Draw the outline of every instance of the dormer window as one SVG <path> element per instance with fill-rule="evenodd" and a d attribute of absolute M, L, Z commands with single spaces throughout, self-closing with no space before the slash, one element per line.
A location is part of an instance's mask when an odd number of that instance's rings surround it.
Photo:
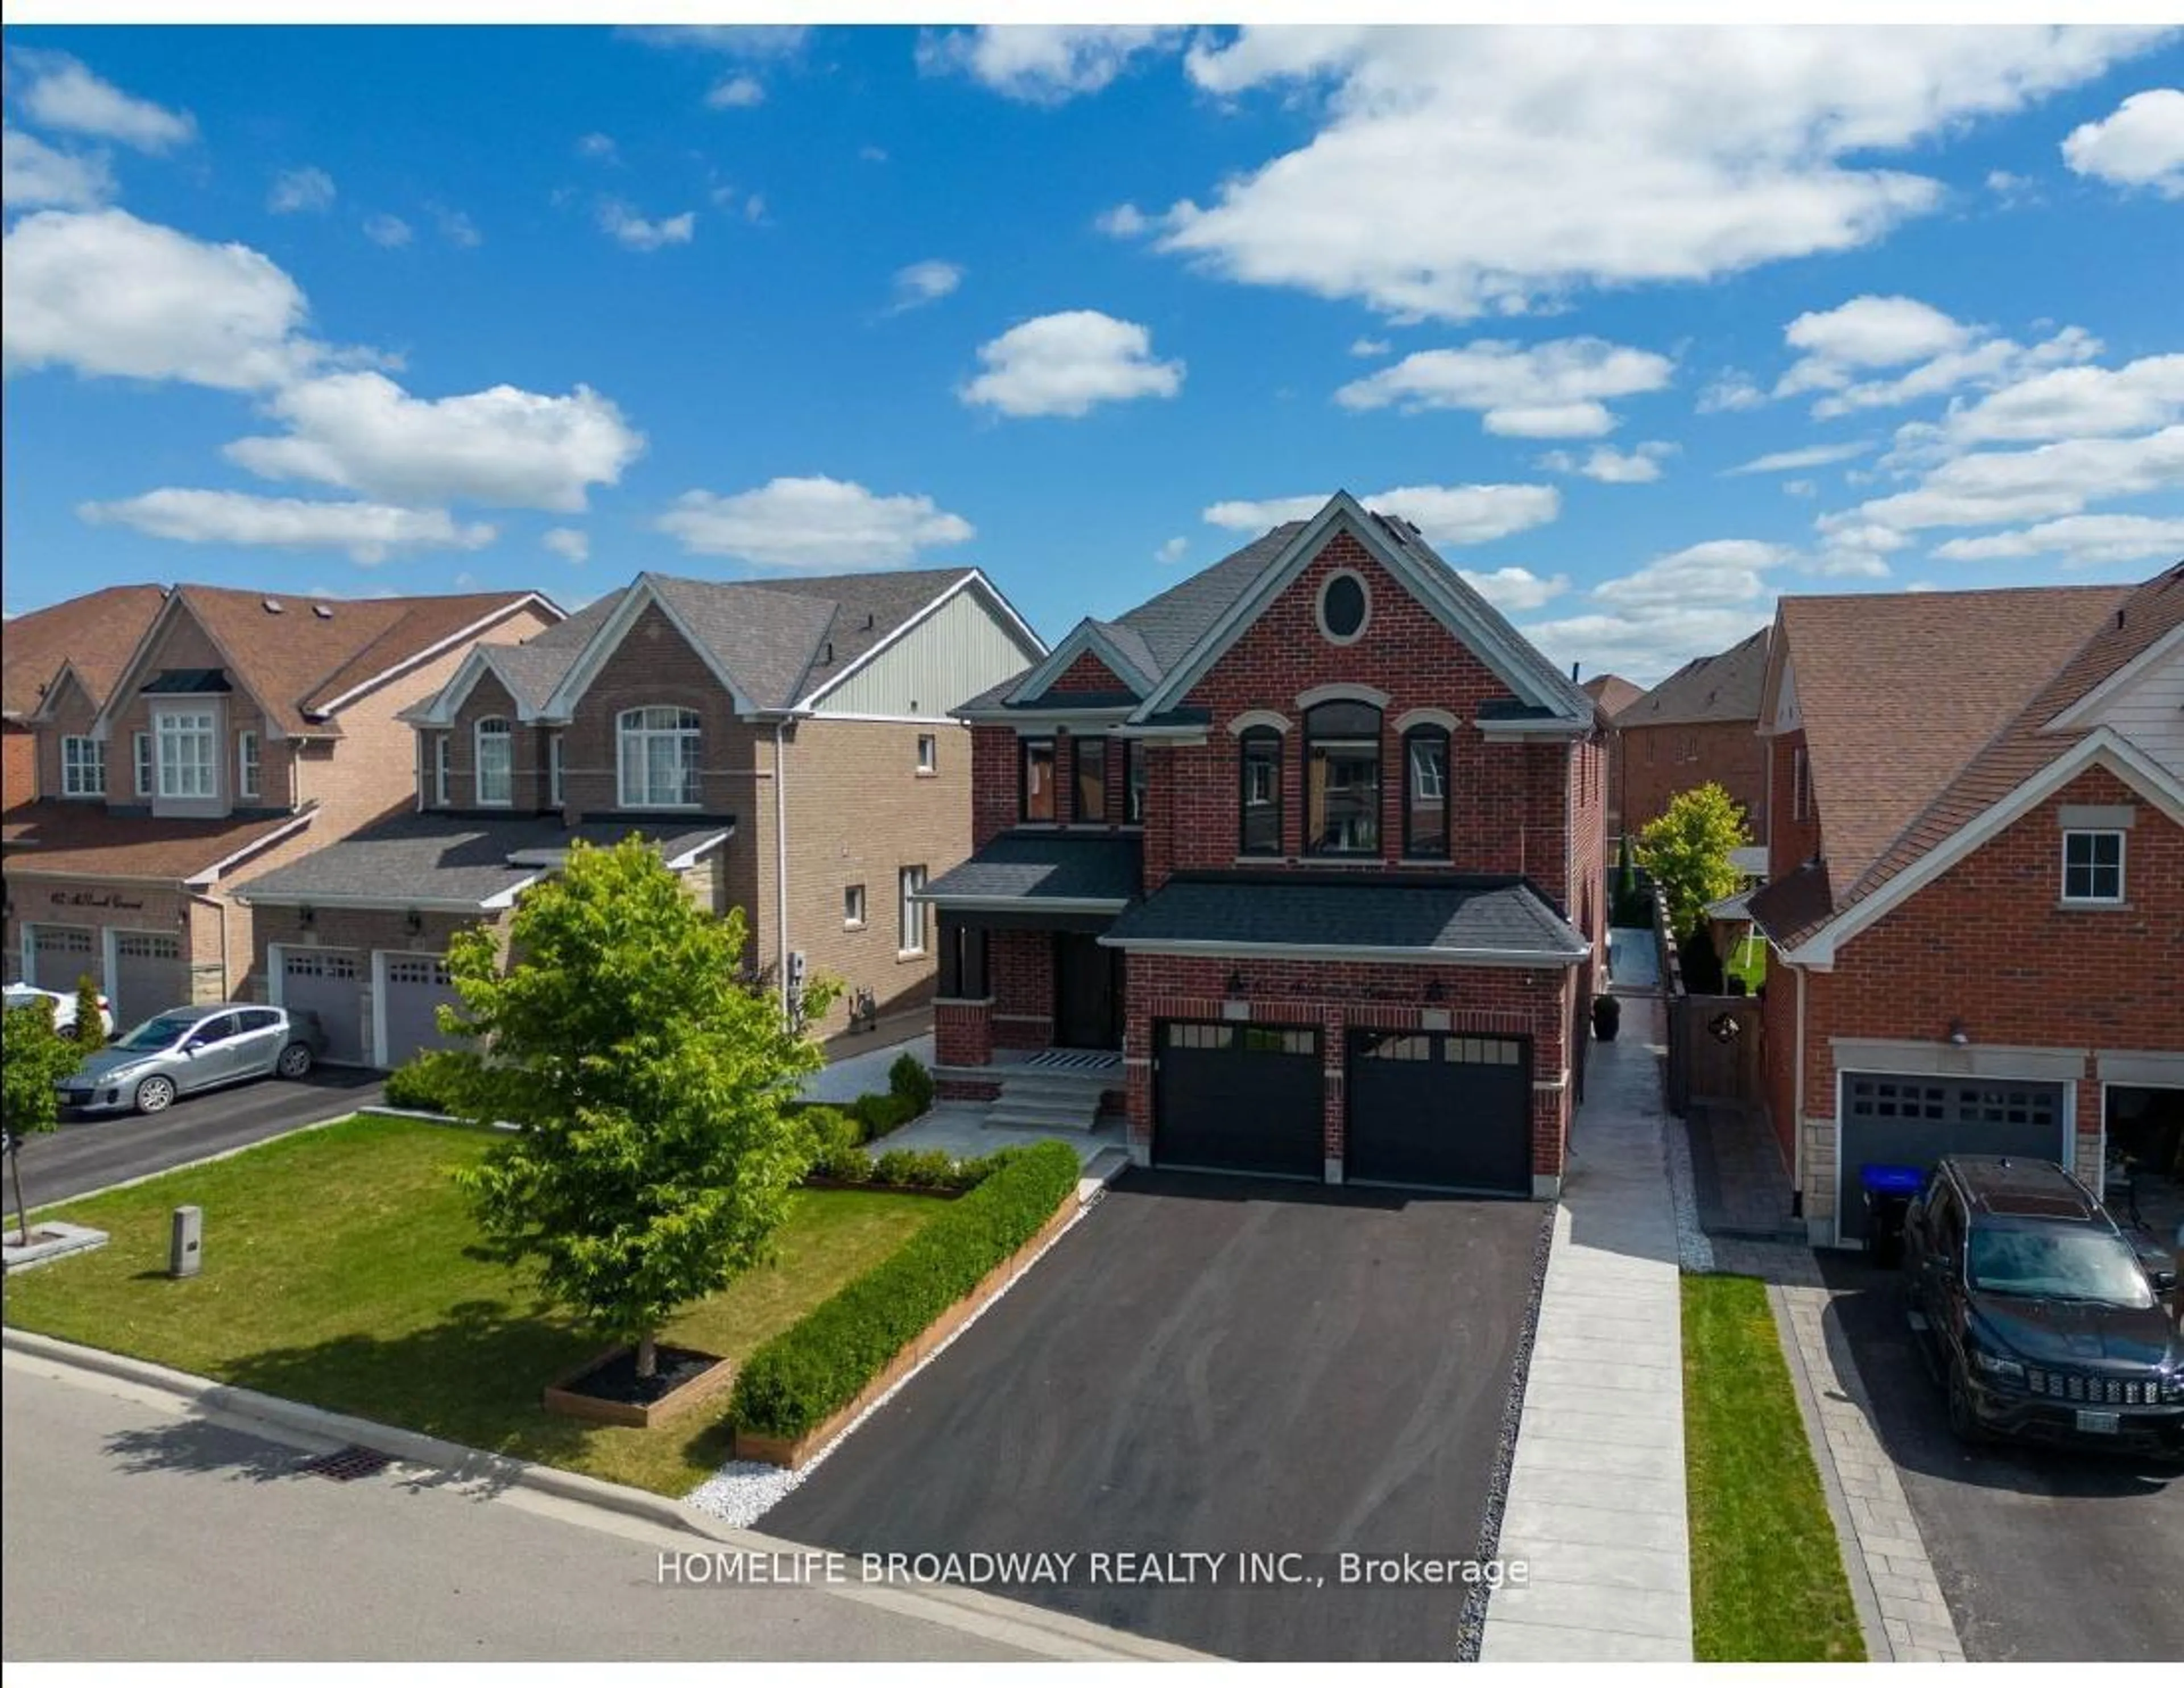
<path fill-rule="evenodd" d="M 153 715 L 158 797 L 170 799 L 201 799 L 216 797 L 219 756 L 215 739 L 215 716 L 210 710 L 160 710 Z"/>
<path fill-rule="evenodd" d="M 479 720 L 475 727 L 476 764 L 475 768 L 475 799 L 479 807 L 507 806 L 512 803 L 513 766 L 511 726 L 504 717 L 488 717 Z"/>
<path fill-rule="evenodd" d="M 1306 712 L 1306 848 L 1307 854 L 1326 856 L 1372 856 L 1379 854 L 1381 711 L 1371 704 L 1357 701 L 1333 701 L 1317 705 Z"/>
<path fill-rule="evenodd" d="M 673 706 L 649 706 L 622 711 L 617 717 L 618 794 L 621 806 L 629 809 L 694 808 L 699 804 L 700 721 L 696 711 Z"/>

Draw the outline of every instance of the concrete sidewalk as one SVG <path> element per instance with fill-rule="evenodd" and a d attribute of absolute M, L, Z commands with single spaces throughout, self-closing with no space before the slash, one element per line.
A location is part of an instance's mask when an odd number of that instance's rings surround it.
<path fill-rule="evenodd" d="M 1663 1027 L 1658 999 L 1626 996 L 1621 1038 L 1591 1049 L 1574 1157 L 1557 1217 L 1499 1540 L 1499 1557 L 1528 1565 L 1528 1585 L 1499 1589 L 1487 1606 L 1481 1662 L 1691 1661 L 1692 1652 L 1681 1371 L 1680 1275 L 1674 1210 L 1665 1169 L 1659 1071 Z"/>

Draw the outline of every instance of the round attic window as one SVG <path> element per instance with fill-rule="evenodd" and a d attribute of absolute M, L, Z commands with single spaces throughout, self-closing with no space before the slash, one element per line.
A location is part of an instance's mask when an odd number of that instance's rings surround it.
<path fill-rule="evenodd" d="M 1323 635 L 1332 643 L 1343 645 L 1355 641 L 1362 635 L 1369 617 L 1369 599 L 1364 581 L 1356 573 L 1343 571 L 1331 574 L 1322 586 L 1318 604 L 1319 627 Z"/>

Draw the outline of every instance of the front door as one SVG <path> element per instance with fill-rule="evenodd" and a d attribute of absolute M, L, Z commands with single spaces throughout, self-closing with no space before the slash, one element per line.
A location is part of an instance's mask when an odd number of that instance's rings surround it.
<path fill-rule="evenodd" d="M 1118 975 L 1121 951 L 1101 947 L 1094 933 L 1061 933 L 1056 935 L 1054 963 L 1056 983 L 1055 1043 L 1061 1048 L 1118 1050 L 1122 1040 Z"/>

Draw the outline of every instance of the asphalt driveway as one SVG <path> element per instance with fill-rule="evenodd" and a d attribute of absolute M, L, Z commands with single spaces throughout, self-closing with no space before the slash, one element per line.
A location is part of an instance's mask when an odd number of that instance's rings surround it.
<path fill-rule="evenodd" d="M 769 1535 L 854 1552 L 1078 1553 L 1068 1580 L 1004 1587 L 1000 1592 L 1219 1655 L 1251 1659 L 1452 1658 L 1465 1591 L 1461 1586 L 1343 1585 L 1337 1554 L 1469 1558 L 1476 1551 L 1545 1210 L 1529 1203 L 1413 1197 L 1192 1175 L 1132 1172 L 1028 1276 L 761 1521 Z M 1194 1583 L 1092 1579 L 1092 1553 L 1228 1554 Z M 1244 1581 L 1241 1554 L 1306 1555 L 1260 1568 L 1325 1582 Z"/>
<path fill-rule="evenodd" d="M 323 1067 L 298 1082 L 272 1078 L 178 1098 L 168 1110 L 153 1116 L 130 1114 L 64 1117 L 58 1133 L 27 1140 L 19 1153 L 25 1197 L 35 1207 L 267 1139 L 302 1125 L 337 1117 L 382 1100 L 383 1073 L 367 1069 Z"/>
<path fill-rule="evenodd" d="M 1975 1661 L 2176 1661 L 2184 1655 L 2184 1472 L 2141 1458 L 2024 1446 L 1967 1449 L 1947 1431 L 1942 1389 L 1929 1376 L 1904 1318 L 1895 1273 L 1868 1267 L 1858 1256 L 1822 1255 L 1835 1317 L 1850 1345 L 1874 1407 L 1880 1439 L 1898 1467 L 1902 1482 L 1969 1657 Z"/>

